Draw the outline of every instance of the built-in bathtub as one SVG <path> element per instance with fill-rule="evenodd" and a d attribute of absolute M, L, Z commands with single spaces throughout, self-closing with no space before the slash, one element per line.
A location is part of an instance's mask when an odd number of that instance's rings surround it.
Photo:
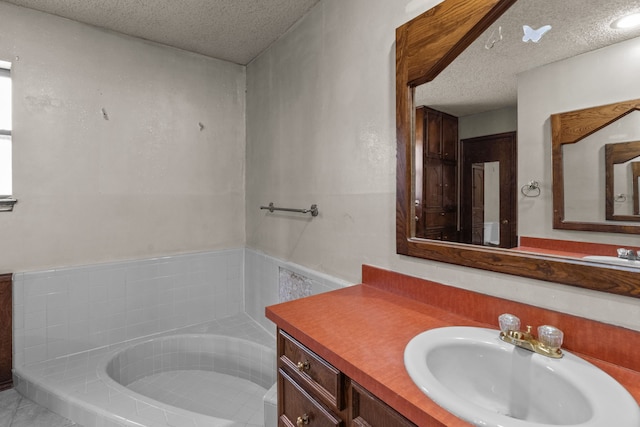
<path fill-rule="evenodd" d="M 150 404 L 176 406 L 218 419 L 221 425 L 263 426 L 263 397 L 276 381 L 276 373 L 274 367 L 275 353 L 273 349 L 247 340 L 229 336 L 206 334 L 180 334 L 151 339 L 119 350 L 98 371 L 99 377 L 114 389 L 129 389 L 143 395 L 138 400 L 150 399 Z M 225 394 L 231 394 L 232 389 L 239 395 L 225 402 Z M 154 382 L 163 386 L 159 389 L 154 386 Z M 216 395 L 213 389 L 223 389 Z M 172 387 L 180 390 L 170 393 Z M 206 395 L 206 391 L 211 391 L 210 398 Z M 214 372 L 217 376 L 207 376 Z M 190 389 L 186 390 L 185 383 Z"/>
<path fill-rule="evenodd" d="M 104 374 L 107 364 L 121 351 L 142 342 L 171 335 L 194 334 L 211 334 L 239 338 L 275 349 L 275 327 L 264 316 L 264 306 L 276 300 L 282 301 L 340 288 L 351 284 L 251 250 L 242 248 L 104 263 L 14 274 L 13 287 L 14 345 L 13 370 L 15 387 L 24 396 L 85 427 L 161 426 L 218 427 L 213 417 L 160 402 L 131 390 Z M 265 427 L 277 426 L 276 387 L 271 387 L 264 399 Z M 272 362 L 275 376 L 276 360 L 274 355 Z"/>
<path fill-rule="evenodd" d="M 275 339 L 245 314 L 189 327 L 148 338 L 134 340 L 109 347 L 75 354 L 14 369 L 14 382 L 19 392 L 49 409 L 86 427 L 188 427 L 236 427 L 273 426 L 277 424 L 276 405 L 276 356 L 274 347 Z M 261 391 L 257 396 L 264 411 L 264 418 L 230 419 L 216 416 L 208 409 L 203 411 L 148 396 L 130 388 L 136 383 L 163 373 L 175 374 L 177 379 L 185 373 L 197 377 L 203 377 L 212 373 L 225 377 L 226 381 L 245 381 Z M 215 407 L 216 401 L 211 401 L 211 407 Z"/>

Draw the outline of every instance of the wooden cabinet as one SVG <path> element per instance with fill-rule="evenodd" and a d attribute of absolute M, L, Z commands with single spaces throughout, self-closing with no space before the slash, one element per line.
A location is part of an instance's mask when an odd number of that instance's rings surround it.
<path fill-rule="evenodd" d="M 351 382 L 351 426 L 364 427 L 368 427 L 372 426 L 379 427 L 411 427 L 415 425 L 394 410 L 355 382 Z"/>
<path fill-rule="evenodd" d="M 457 194 L 458 118 L 424 106 L 416 108 L 416 140 L 415 144 L 416 156 L 415 170 L 416 184 L 415 188 L 416 196 L 416 236 L 441 240 L 457 240 L 458 205 Z M 433 222 L 434 218 L 439 221 Z M 446 222 L 441 221 L 446 218 Z"/>
<path fill-rule="evenodd" d="M 284 427 L 414 427 L 416 426 L 359 385 L 353 382 L 340 371 L 314 353 L 285 332 L 278 330 L 278 425 Z"/>
<path fill-rule="evenodd" d="M 329 405 L 339 411 L 345 408 L 345 379 L 343 374 L 283 331 L 279 331 L 279 336 L 279 364 L 281 368 L 289 371 L 296 381 L 302 384 Z"/>
<path fill-rule="evenodd" d="M 424 122 L 422 125 L 424 128 L 423 134 L 425 138 L 426 156 L 430 158 L 437 158 L 445 160 L 457 160 L 458 132 L 458 121 L 457 117 L 426 107 L 417 107 L 424 110 Z"/>
<path fill-rule="evenodd" d="M 279 426 L 296 427 L 300 427 L 307 425 L 321 427 L 345 427 L 344 421 L 336 414 L 317 400 L 313 395 L 309 393 L 300 385 L 283 369 L 279 369 L 278 377 L 279 385 L 279 391 L 278 396 L 280 409 L 279 422 Z"/>
<path fill-rule="evenodd" d="M 12 295 L 12 274 L 0 275 L 0 391 L 12 387 Z"/>

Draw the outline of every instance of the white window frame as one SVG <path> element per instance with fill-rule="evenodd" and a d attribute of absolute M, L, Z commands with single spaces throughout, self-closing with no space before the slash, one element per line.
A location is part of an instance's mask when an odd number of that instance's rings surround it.
<path fill-rule="evenodd" d="M 17 201 L 13 196 L 9 195 L 0 195 L 0 212 L 5 212 L 12 211 L 14 206 Z M 11 63 L 3 61 L 0 61 L 0 76 L 5 77 L 11 77 Z M 12 129 L 0 129 L 0 135 L 8 136 L 12 139 Z"/>

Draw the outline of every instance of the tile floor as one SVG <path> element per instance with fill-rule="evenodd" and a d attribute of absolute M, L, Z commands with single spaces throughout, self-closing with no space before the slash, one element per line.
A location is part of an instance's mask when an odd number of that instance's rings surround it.
<path fill-rule="evenodd" d="M 19 394 L 15 389 L 11 389 L 0 392 L 0 427 L 61 427 L 80 426 L 67 419 L 62 417 L 35 403 Z"/>

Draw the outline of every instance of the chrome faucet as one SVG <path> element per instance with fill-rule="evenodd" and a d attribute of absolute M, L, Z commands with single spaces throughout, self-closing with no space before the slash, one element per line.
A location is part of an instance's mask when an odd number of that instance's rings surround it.
<path fill-rule="evenodd" d="M 637 254 L 634 250 L 630 249 L 622 248 L 618 248 L 617 250 L 618 258 L 620 258 L 630 260 L 636 260 L 640 259 L 640 252 L 639 250 Z"/>
<path fill-rule="evenodd" d="M 531 332 L 531 326 L 527 326 L 526 332 L 520 331 L 520 319 L 512 314 L 505 313 L 499 316 L 500 331 L 500 339 L 521 348 L 552 358 L 561 358 L 563 355 L 561 348 L 563 340 L 563 333 L 560 329 L 547 325 L 537 327 L 538 333 L 538 338 L 536 339 Z"/>

